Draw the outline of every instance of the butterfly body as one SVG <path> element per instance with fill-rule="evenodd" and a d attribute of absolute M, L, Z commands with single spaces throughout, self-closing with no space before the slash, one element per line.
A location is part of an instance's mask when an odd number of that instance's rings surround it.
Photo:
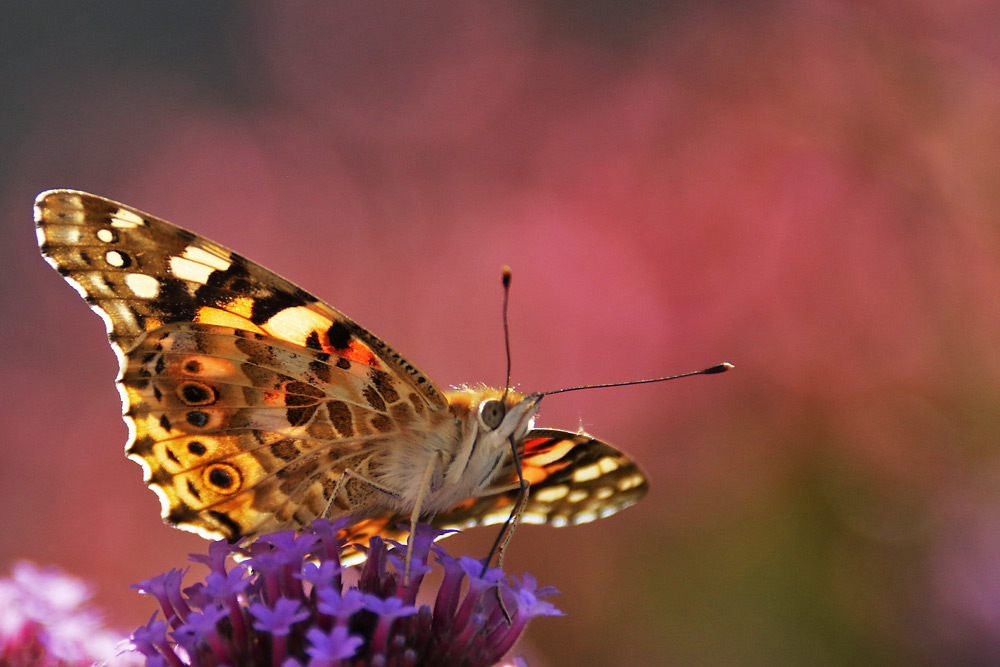
<path fill-rule="evenodd" d="M 44 256 L 103 319 L 120 362 L 119 388 L 130 433 L 126 453 L 143 467 L 147 484 L 159 495 L 165 520 L 209 538 L 253 536 L 327 517 L 352 516 L 356 521 L 346 536 L 357 542 L 376 532 L 395 537 L 396 525 L 414 516 L 430 517 L 441 527 L 466 527 L 503 521 L 510 514 L 520 490 L 511 446 L 517 446 L 532 490 L 523 516 L 526 523 L 580 523 L 610 514 L 637 501 L 646 492 L 646 479 L 633 460 L 585 434 L 533 428 L 533 420 L 542 396 L 477 386 L 445 393 L 394 349 L 339 311 L 259 265 L 207 239 L 119 203 L 73 190 L 52 190 L 38 196 L 35 216 L 39 243 Z"/>

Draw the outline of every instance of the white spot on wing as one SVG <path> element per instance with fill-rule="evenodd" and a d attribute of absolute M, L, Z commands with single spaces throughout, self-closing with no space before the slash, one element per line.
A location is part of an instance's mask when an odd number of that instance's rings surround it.
<path fill-rule="evenodd" d="M 143 274 L 133 274 L 125 275 L 125 282 L 135 295 L 141 298 L 151 299 L 156 297 L 159 291 L 159 282 L 153 277 Z"/>
<path fill-rule="evenodd" d="M 211 253 L 201 248 L 194 246 L 188 246 L 185 250 L 182 256 L 192 261 L 206 265 L 218 270 L 225 271 L 231 266 L 231 262 L 228 260 Z"/>
<path fill-rule="evenodd" d="M 619 463 L 614 458 L 608 457 L 604 457 L 598 461 L 597 465 L 602 473 L 607 474 L 614 471 L 619 467 Z"/>
<path fill-rule="evenodd" d="M 505 522 L 509 518 L 510 514 L 508 510 L 501 512 L 495 512 L 485 515 L 481 518 L 480 525 L 487 526 Z"/>
<path fill-rule="evenodd" d="M 120 207 L 111 217 L 111 225 L 118 228 L 127 229 L 135 228 L 144 224 L 144 220 L 138 215 Z"/>
<path fill-rule="evenodd" d="M 641 485 L 643 481 L 643 477 L 638 474 L 633 474 L 633 475 L 620 479 L 617 484 L 619 491 L 626 491 Z"/>
<path fill-rule="evenodd" d="M 170 263 L 171 271 L 175 277 L 185 280 L 202 284 L 206 284 L 210 275 L 215 271 L 215 269 L 199 262 L 193 261 L 185 257 L 175 256 L 170 259 Z"/>
<path fill-rule="evenodd" d="M 601 472 L 597 464 L 592 464 L 578 469 L 574 471 L 572 477 L 574 482 L 580 483 L 590 481 L 599 477 Z"/>
<path fill-rule="evenodd" d="M 540 490 L 532 493 L 533 499 L 539 502 L 546 503 L 554 502 L 566 496 L 569 490 L 566 485 L 559 485 Z"/>
<path fill-rule="evenodd" d="M 115 267 L 120 267 L 124 266 L 125 262 L 123 257 L 121 253 L 117 251 L 110 251 L 105 254 L 105 259 L 108 264 Z"/>
<path fill-rule="evenodd" d="M 114 240 L 114 233 L 110 230 L 102 228 L 98 230 L 96 234 L 98 239 L 103 242 L 108 243 Z"/>
<path fill-rule="evenodd" d="M 545 513 L 529 511 L 525 511 L 521 517 L 521 523 L 526 524 L 543 525 L 548 523 L 548 517 Z"/>

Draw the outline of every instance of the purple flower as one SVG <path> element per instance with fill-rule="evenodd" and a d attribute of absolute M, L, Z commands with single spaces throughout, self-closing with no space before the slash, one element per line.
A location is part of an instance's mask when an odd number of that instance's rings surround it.
<path fill-rule="evenodd" d="M 344 625 L 356 612 L 365 608 L 365 595 L 355 588 L 351 588 L 342 594 L 338 591 L 333 589 L 324 589 L 319 591 L 317 609 L 321 613 L 335 618 Z"/>
<path fill-rule="evenodd" d="M 55 568 L 41 568 L 29 562 L 22 561 L 13 565 L 11 577 L 0 579 L 0 666 L 9 667 L 86 667 L 101 659 L 109 665 L 138 665 L 137 656 L 115 656 L 127 649 L 123 636 L 118 636 L 102 627 L 100 616 L 85 604 L 91 593 L 83 583 Z"/>
<path fill-rule="evenodd" d="M 311 646 L 305 649 L 311 659 L 309 665 L 315 667 L 340 664 L 340 661 L 352 657 L 357 653 L 364 641 L 361 637 L 350 636 L 346 627 L 337 627 L 328 634 L 317 628 L 311 628 L 306 635 Z"/>
<path fill-rule="evenodd" d="M 279 667 L 330 667 L 342 665 L 463 664 L 471 667 L 497 664 L 516 641 L 531 617 L 560 614 L 551 604 L 540 599 L 555 592 L 552 588 L 540 588 L 529 574 L 519 581 L 470 558 L 453 559 L 433 542 L 442 533 L 422 525 L 415 534 L 408 586 L 404 584 L 407 547 L 372 537 L 367 548 L 367 560 L 356 576 L 357 585 L 344 589 L 340 557 L 346 546 L 337 536 L 344 523 L 315 522 L 308 533 L 297 535 L 290 531 L 269 535 L 248 546 L 213 544 L 207 557 L 192 557 L 211 568 L 205 582 L 181 590 L 181 572 L 174 570 L 137 586 L 157 599 L 168 621 L 152 620 L 132 636 L 134 648 L 147 657 L 147 665 L 194 666 L 202 667 L 260 665 Z M 417 590 L 431 567 L 431 554 L 445 572 L 434 606 L 416 604 Z M 242 559 L 227 569 L 224 548 L 229 556 Z"/>

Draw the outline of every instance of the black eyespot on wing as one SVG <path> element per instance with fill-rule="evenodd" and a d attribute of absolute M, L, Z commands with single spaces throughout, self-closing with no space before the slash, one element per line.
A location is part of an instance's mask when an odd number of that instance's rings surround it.
<path fill-rule="evenodd" d="M 216 492 L 227 495 L 238 492 L 242 487 L 242 475 L 240 470 L 236 466 L 225 463 L 216 463 L 210 465 L 202 471 L 202 478 L 205 484 Z"/>
<path fill-rule="evenodd" d="M 189 424 L 196 427 L 201 428 L 207 425 L 209 421 L 209 415 L 202 411 L 194 410 L 186 413 L 186 419 Z"/>
<path fill-rule="evenodd" d="M 211 470 L 209 474 L 209 481 L 215 486 L 227 489 L 233 484 L 233 479 L 230 473 L 226 469 L 217 467 Z"/>
<path fill-rule="evenodd" d="M 188 405 L 196 406 L 199 405 L 208 405 L 214 403 L 217 398 L 215 390 L 209 386 L 199 382 L 189 381 L 181 384 L 178 389 L 180 398 Z"/>

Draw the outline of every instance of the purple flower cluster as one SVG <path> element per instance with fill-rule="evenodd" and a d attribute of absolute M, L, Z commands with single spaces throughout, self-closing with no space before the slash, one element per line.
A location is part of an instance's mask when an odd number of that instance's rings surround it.
<path fill-rule="evenodd" d="M 99 660 L 107 661 L 101 664 L 136 665 L 141 663 L 134 654 L 115 657 L 116 647 L 123 644 L 125 638 L 103 628 L 99 614 L 85 603 L 91 594 L 84 583 L 54 567 L 42 568 L 24 560 L 14 564 L 10 578 L 0 579 L 0 665 L 8 667 L 86 667 Z"/>
<path fill-rule="evenodd" d="M 217 666 L 331 667 L 337 665 L 494 665 L 508 652 L 532 617 L 561 613 L 542 598 L 555 592 L 551 587 L 538 589 L 535 579 L 526 574 L 519 581 L 470 557 L 452 558 L 433 542 L 443 533 L 422 525 L 415 534 L 408 582 L 404 581 L 406 546 L 372 537 L 355 585 L 345 589 L 340 554 L 344 543 L 336 536 L 344 524 L 318 520 L 304 533 L 289 531 L 266 535 L 247 546 L 213 543 L 207 556 L 191 556 L 194 561 L 205 563 L 210 571 L 205 581 L 181 590 L 182 571 L 172 570 L 136 586 L 143 592 L 157 598 L 166 620 L 152 619 L 131 636 L 135 648 L 146 656 L 148 667 Z M 443 569 L 443 579 L 432 606 L 416 604 L 417 593 L 426 574 L 433 569 L 428 563 L 431 553 Z M 227 569 L 229 555 L 241 560 Z"/>

